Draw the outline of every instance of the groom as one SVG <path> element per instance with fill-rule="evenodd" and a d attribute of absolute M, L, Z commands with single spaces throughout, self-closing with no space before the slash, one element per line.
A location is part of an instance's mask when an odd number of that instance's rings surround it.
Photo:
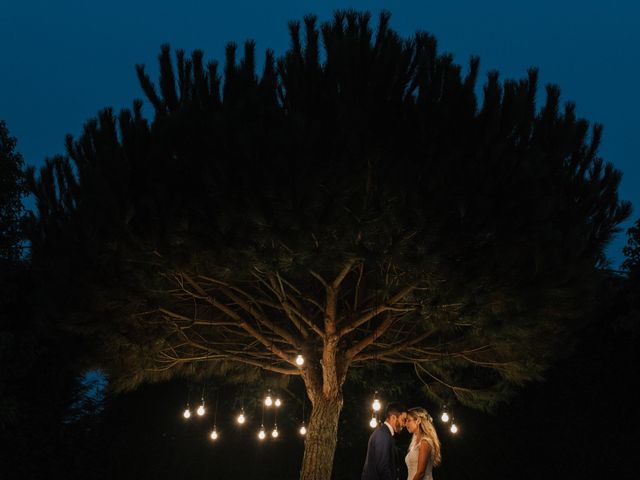
<path fill-rule="evenodd" d="M 366 458 L 361 478 L 361 480 L 397 480 L 399 475 L 398 455 L 394 439 L 394 435 L 400 432 L 405 425 L 406 415 L 406 411 L 404 407 L 398 403 L 390 403 L 386 410 L 386 417 L 385 422 L 374 431 L 369 438 Z"/>

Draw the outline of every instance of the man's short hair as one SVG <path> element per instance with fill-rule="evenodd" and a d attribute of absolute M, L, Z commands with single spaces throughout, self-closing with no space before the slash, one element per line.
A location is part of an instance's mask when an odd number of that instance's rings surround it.
<path fill-rule="evenodd" d="M 390 403 L 389 403 L 386 409 L 386 417 L 384 418 L 388 418 L 393 415 L 399 416 L 404 412 L 406 412 L 406 408 L 401 404 L 397 402 L 392 402 Z"/>

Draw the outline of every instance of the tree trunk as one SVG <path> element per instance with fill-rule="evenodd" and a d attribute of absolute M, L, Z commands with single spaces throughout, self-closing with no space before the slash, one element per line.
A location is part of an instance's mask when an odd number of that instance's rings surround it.
<path fill-rule="evenodd" d="M 330 480 L 332 471 L 337 439 L 337 431 L 339 418 L 343 405 L 342 392 L 337 395 L 328 398 L 321 394 L 312 399 L 312 411 L 305 440 L 304 453 L 300 476 L 300 480 Z"/>

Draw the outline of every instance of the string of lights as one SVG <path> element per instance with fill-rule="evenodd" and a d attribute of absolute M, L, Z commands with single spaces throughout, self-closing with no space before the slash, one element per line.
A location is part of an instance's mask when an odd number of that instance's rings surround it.
<path fill-rule="evenodd" d="M 269 387 L 260 403 L 262 409 L 260 426 L 257 437 L 261 442 L 267 438 L 267 431 L 265 427 L 265 410 L 270 410 L 273 406 L 274 418 L 273 427 L 270 434 L 273 439 L 277 439 L 281 435 L 278 426 L 278 410 L 284 404 L 279 394 L 273 392 Z M 372 428 L 376 428 L 380 421 L 379 416 L 382 409 L 383 403 L 378 390 L 375 389 L 370 407 L 371 417 L 368 425 Z M 447 404 L 442 404 L 440 419 L 442 423 L 447 424 L 450 433 L 457 434 L 459 430 L 452 413 Z M 209 436 L 212 441 L 218 440 L 220 436 L 217 426 L 217 412 L 219 401 L 219 390 L 217 390 L 213 416 L 213 426 Z M 240 411 L 235 419 L 238 426 L 243 426 L 247 420 L 244 407 L 245 385 L 243 382 L 240 397 Z M 309 432 L 306 423 L 306 395 L 303 395 L 302 408 L 302 418 L 298 432 L 303 437 Z M 202 388 L 199 405 L 196 411 L 197 417 L 204 417 L 207 411 L 205 398 L 206 388 L 206 382 Z M 189 420 L 193 416 L 191 410 L 191 389 L 188 389 L 186 407 L 182 414 L 185 420 Z M 377 383 L 377 359 L 374 354 L 374 384 Z M 441 363 L 446 361 L 444 353 L 445 346 L 441 342 Z"/>

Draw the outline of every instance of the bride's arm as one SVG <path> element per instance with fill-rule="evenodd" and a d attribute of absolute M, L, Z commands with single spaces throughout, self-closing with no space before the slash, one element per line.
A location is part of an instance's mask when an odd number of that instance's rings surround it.
<path fill-rule="evenodd" d="M 417 470 L 412 480 L 419 480 L 423 479 L 426 470 L 431 448 L 425 437 L 420 442 L 419 449 Z"/>

